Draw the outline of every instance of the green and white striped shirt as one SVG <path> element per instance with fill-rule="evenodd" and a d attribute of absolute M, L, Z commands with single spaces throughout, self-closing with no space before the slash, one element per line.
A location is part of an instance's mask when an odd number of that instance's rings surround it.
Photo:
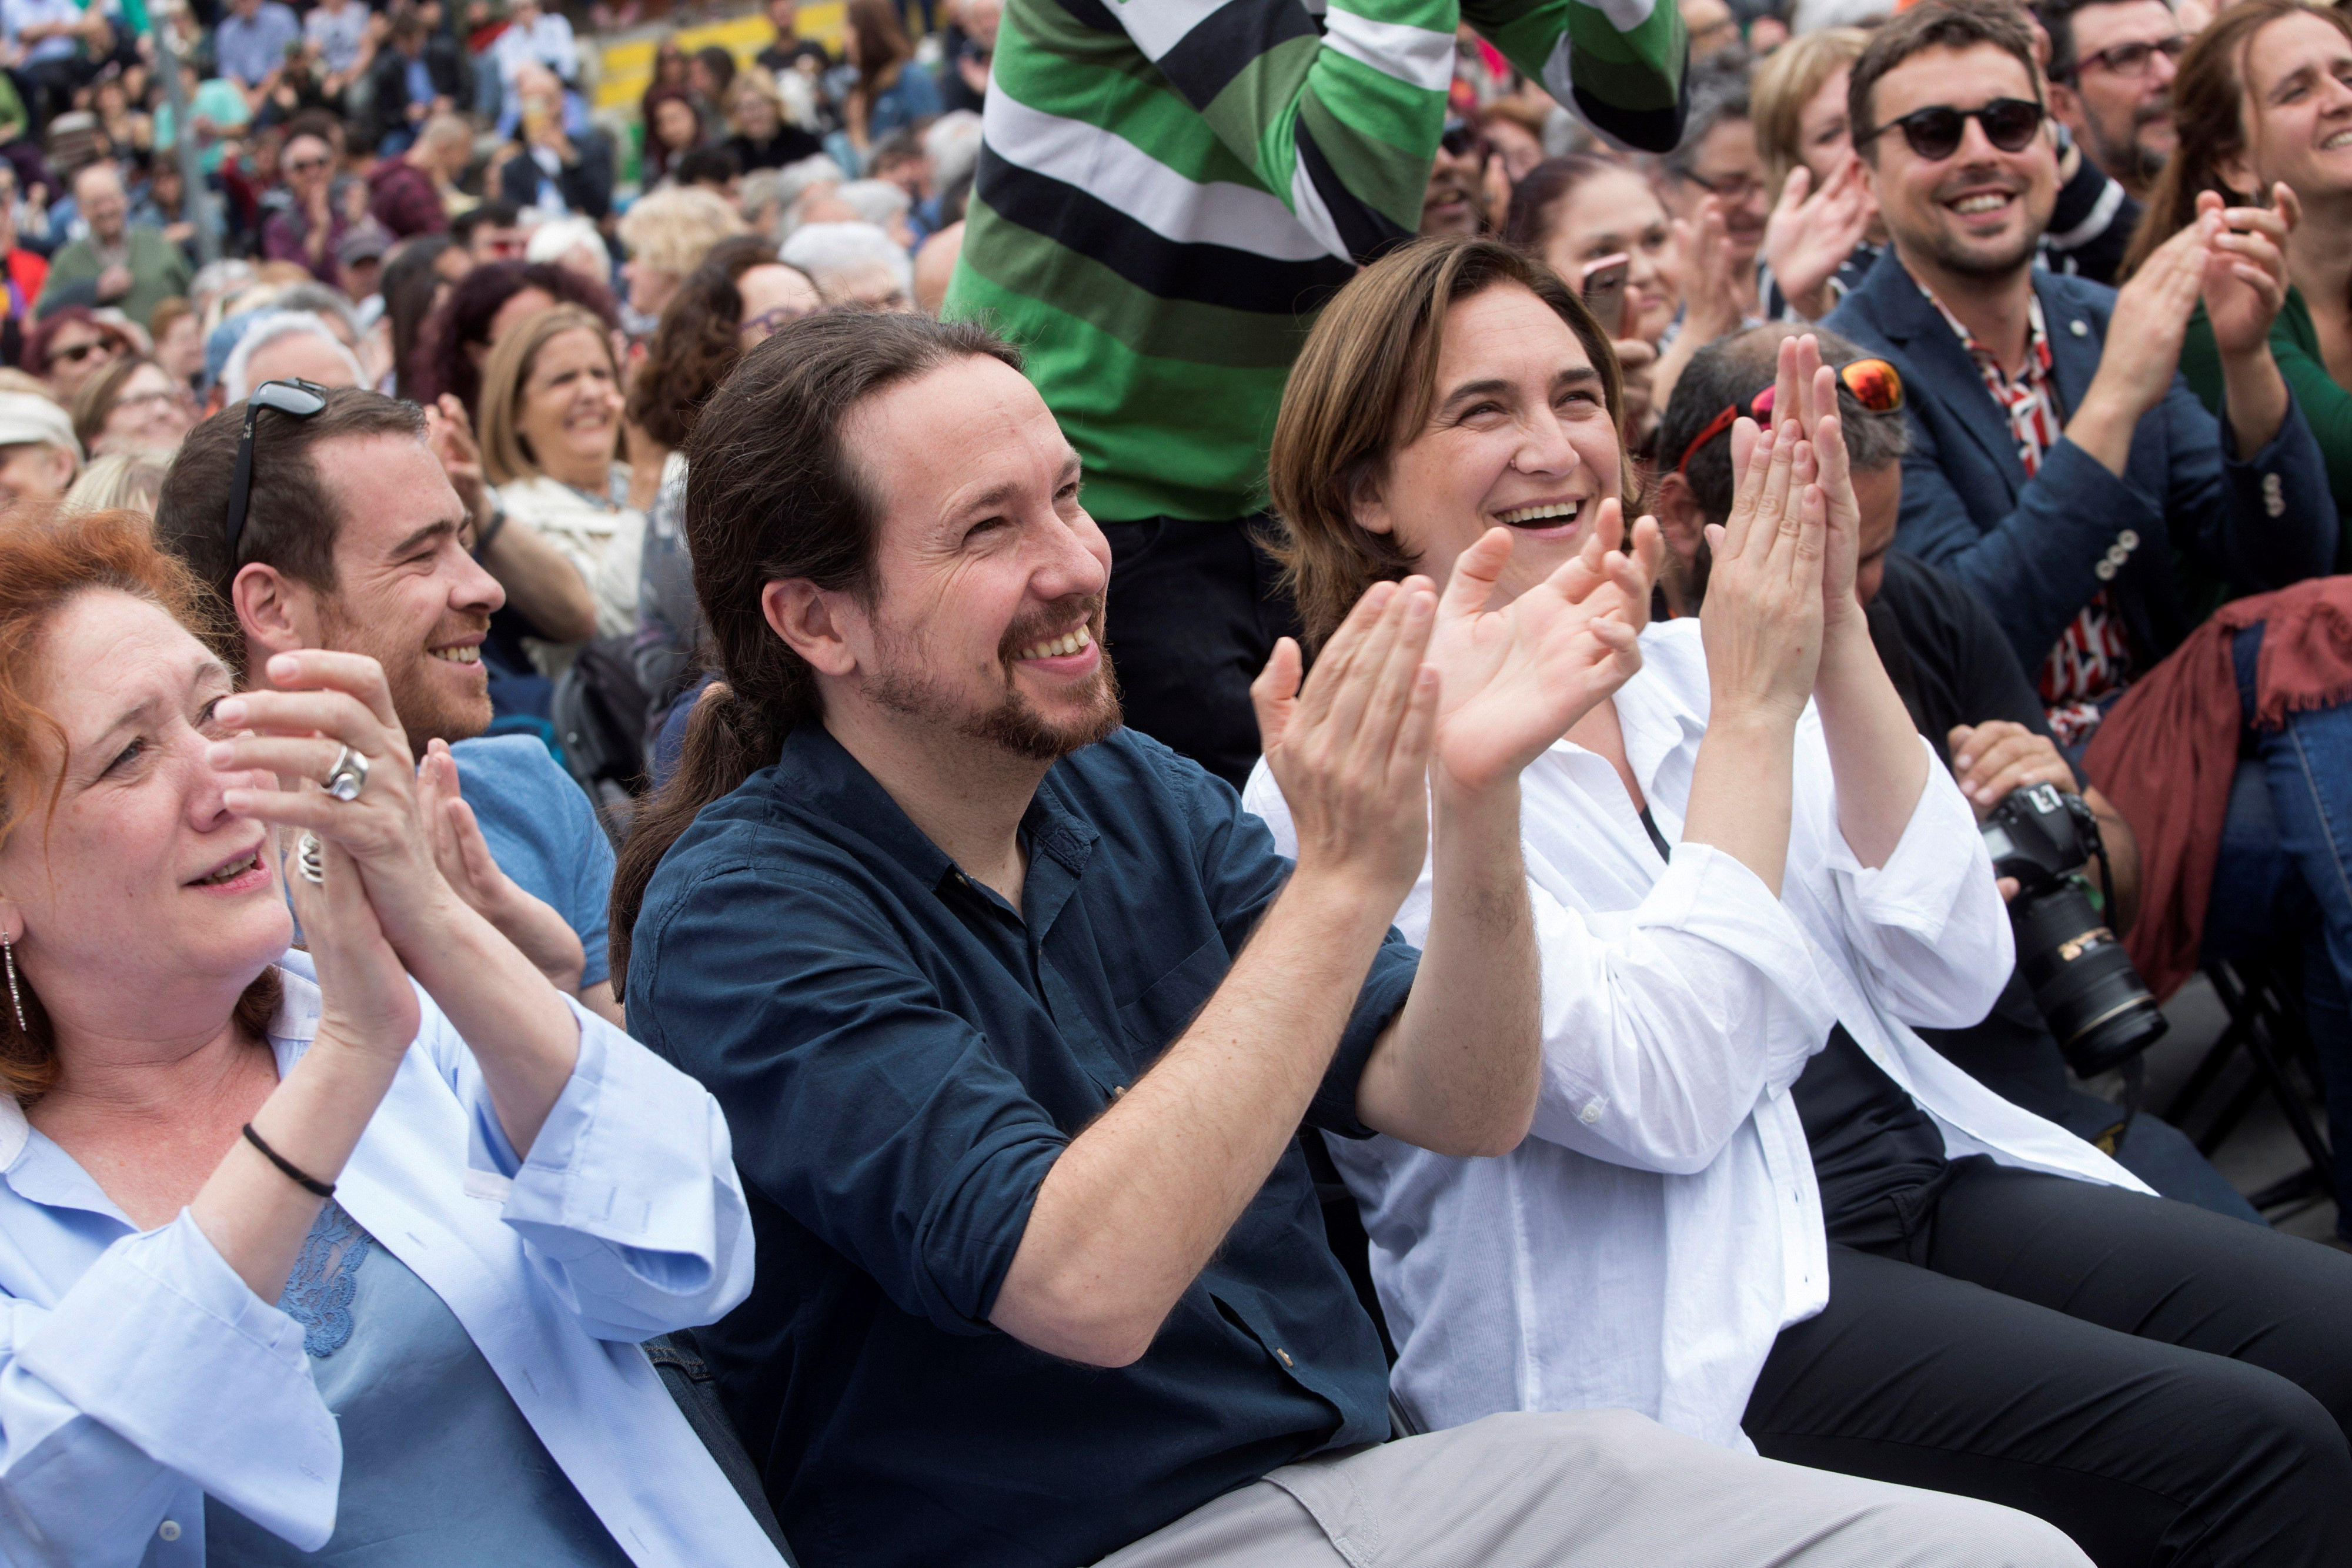
<path fill-rule="evenodd" d="M 1287 371 L 1319 306 L 1365 262 L 1416 229 L 1454 70 L 1456 23 L 1465 21 L 1605 134 L 1636 146 L 1664 151 L 1679 134 L 1687 39 L 1672 0 L 1334 0 L 1318 18 L 1304 0 L 1009 0 L 997 40 L 982 153 L 947 313 L 984 319 L 1024 348 L 1030 375 L 1086 463 L 1087 508 L 1100 519 L 1243 517 L 1259 507 L 1265 451 Z"/>

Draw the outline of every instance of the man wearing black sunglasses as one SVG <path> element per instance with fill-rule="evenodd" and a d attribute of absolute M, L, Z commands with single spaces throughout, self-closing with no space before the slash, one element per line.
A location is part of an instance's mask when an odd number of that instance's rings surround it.
<path fill-rule="evenodd" d="M 1947 568 L 1986 599 L 2029 670 L 2040 672 L 2053 725 L 2069 743 L 2086 736 L 2116 690 L 2171 651 L 2199 619 L 2172 575 L 2171 548 L 2204 557 L 2244 592 L 2276 587 L 2328 570 L 2336 526 L 2319 453 L 2271 357 L 2265 334 L 2283 294 L 2280 219 L 2257 209 L 2209 213 L 2175 237 L 2119 292 L 2032 267 L 2057 186 L 2056 153 L 2044 120 L 2032 34 L 2021 13 L 1927 1 L 1881 29 L 1852 72 L 1849 106 L 1856 141 L 1893 243 L 1826 325 L 1902 366 L 1916 442 L 1906 463 L 1899 547 Z M 2227 431 L 2199 405 L 2176 373 L 2189 315 L 2200 299 L 2228 340 Z"/>
<path fill-rule="evenodd" d="M 2166 0 L 2048 0 L 2035 9 L 2051 41 L 2050 109 L 2092 161 L 2121 184 L 2134 199 L 2144 203 L 2176 143 L 2170 92 L 2178 61 L 2189 40 Z"/>
<path fill-rule="evenodd" d="M 2032 37 L 2021 19 L 1928 0 L 1881 29 L 1853 70 L 1849 99 L 1872 182 L 1894 243 L 1827 325 L 1902 366 L 1914 444 L 1906 463 L 1897 547 L 1941 567 L 1979 593 L 2035 681 L 2047 721 L 2072 763 L 2106 789 L 2148 850 L 2148 884 L 2168 890 L 2130 940 L 2152 984 L 2178 983 L 2201 961 L 2303 954 L 2303 995 L 2333 1097 L 2352 1102 L 2352 1034 L 2340 1000 L 2352 988 L 2352 899 L 2337 824 L 2352 813 L 2352 770 L 2330 764 L 2352 733 L 2352 708 L 2315 682 L 2277 719 L 2256 726 L 2255 672 L 2293 665 L 2263 645 L 2276 625 L 2210 622 L 2212 580 L 2237 598 L 2325 577 L 2334 569 L 2339 524 L 2317 444 L 2272 358 L 2267 334 L 2284 295 L 2284 220 L 2274 206 L 2230 208 L 2208 192 L 2191 221 L 2149 254 L 2120 293 L 2031 269 L 2032 244 L 2046 219 L 2050 156 L 2043 140 L 2005 150 L 1981 117 L 1967 120 L 1947 157 L 1931 157 L 1951 127 L 1938 110 L 1979 109 L 2034 91 Z M 2186 644 L 2203 621 L 2211 632 L 2194 647 L 2226 649 L 2242 723 L 2200 733 L 2166 723 L 2162 695 L 2208 668 Z M 2176 371 L 2189 314 L 2201 304 L 2223 367 L 2222 418 L 2206 412 Z M 2166 812 L 2205 779 L 2221 781 L 2213 839 L 2162 835 Z"/>

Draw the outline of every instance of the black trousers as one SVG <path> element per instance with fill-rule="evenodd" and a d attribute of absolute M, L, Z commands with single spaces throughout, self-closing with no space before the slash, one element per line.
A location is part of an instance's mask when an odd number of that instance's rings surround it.
<path fill-rule="evenodd" d="M 2352 1256 L 2176 1202 L 1998 1166 L 1978 1156 L 1956 1162 L 1949 1180 L 1905 1239 L 1868 1252 L 1832 1241 L 1830 1306 L 1780 1335 L 1746 1410 L 1743 1427 L 1767 1458 L 1993 1500 L 2032 1512 L 2067 1531 L 2102 1568 L 2238 1564 L 2301 1568 L 2352 1563 Z"/>
<path fill-rule="evenodd" d="M 1115 667 L 1127 723 L 1241 788 L 1261 750 L 1249 689 L 1280 636 L 1298 633 L 1295 608 L 1277 586 L 1278 570 L 1255 543 L 1255 533 L 1270 525 L 1261 515 L 1230 521 L 1198 521 L 1163 517 L 1100 524 L 1113 549 L 1113 566 L 1107 598 L 1105 645 Z"/>

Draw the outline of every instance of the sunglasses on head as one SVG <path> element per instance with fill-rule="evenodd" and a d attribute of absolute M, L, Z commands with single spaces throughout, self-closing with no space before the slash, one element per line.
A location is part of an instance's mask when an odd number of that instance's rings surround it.
<path fill-rule="evenodd" d="M 226 559 L 232 577 L 237 567 L 241 537 L 248 515 L 254 455 L 254 442 L 257 415 L 265 409 L 274 410 L 298 419 L 308 419 L 320 413 L 326 406 L 328 388 L 304 381 L 293 378 L 266 382 L 253 389 L 247 401 L 226 517 Z"/>
<path fill-rule="evenodd" d="M 1891 362 L 1875 357 L 1851 361 L 1835 371 L 1842 387 L 1866 411 L 1875 413 L 1895 413 L 1905 405 L 1901 374 Z M 1769 425 L 1777 394 L 1777 382 L 1766 386 L 1743 403 L 1726 406 L 1685 446 L 1674 471 L 1685 474 L 1689 463 L 1706 444 L 1726 433 L 1739 416 L 1754 418 L 1759 424 Z"/>
<path fill-rule="evenodd" d="M 1963 110 L 1948 105 L 1929 106 L 1877 127 L 1853 139 L 1858 148 L 1893 130 L 1900 130 L 1915 155 L 1932 162 L 1949 158 L 1960 148 L 1969 120 L 1979 121 L 1989 142 L 2002 152 L 2022 152 L 2039 131 L 2047 110 L 2040 101 L 2000 97 L 1975 110 Z"/>

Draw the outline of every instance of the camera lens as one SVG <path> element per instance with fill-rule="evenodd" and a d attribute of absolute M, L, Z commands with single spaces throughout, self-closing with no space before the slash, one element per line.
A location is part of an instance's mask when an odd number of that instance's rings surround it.
<path fill-rule="evenodd" d="M 2126 954 L 2078 884 L 2069 878 L 2014 900 L 2011 908 L 2021 966 L 2038 1004 L 2076 1075 L 2088 1078 L 2122 1063 L 2163 1036 L 2168 1024 Z"/>

